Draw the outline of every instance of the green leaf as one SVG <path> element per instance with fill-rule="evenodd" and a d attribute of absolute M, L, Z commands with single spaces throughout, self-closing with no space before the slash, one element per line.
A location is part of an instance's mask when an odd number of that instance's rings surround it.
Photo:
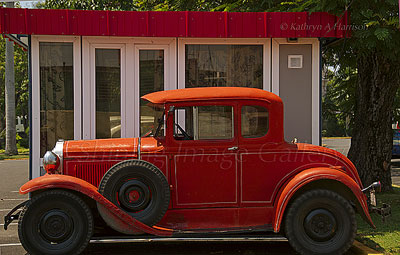
<path fill-rule="evenodd" d="M 377 39 L 382 41 L 388 39 L 389 39 L 390 36 L 389 31 L 387 28 L 379 28 L 379 27 L 375 30 L 374 35 L 375 35 Z"/>

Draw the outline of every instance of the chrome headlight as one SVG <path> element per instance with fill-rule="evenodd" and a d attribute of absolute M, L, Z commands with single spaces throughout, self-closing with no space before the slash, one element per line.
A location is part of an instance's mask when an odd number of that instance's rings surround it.
<path fill-rule="evenodd" d="M 60 165 L 60 160 L 58 156 L 53 152 L 51 151 L 47 151 L 44 156 L 43 159 L 43 166 L 45 170 L 48 174 L 52 174 L 56 173 L 58 168 Z"/>
<path fill-rule="evenodd" d="M 62 174 L 63 170 L 63 148 L 64 142 L 63 140 L 59 140 L 52 151 L 47 151 L 44 156 L 43 159 L 43 166 L 45 171 L 50 174 Z"/>

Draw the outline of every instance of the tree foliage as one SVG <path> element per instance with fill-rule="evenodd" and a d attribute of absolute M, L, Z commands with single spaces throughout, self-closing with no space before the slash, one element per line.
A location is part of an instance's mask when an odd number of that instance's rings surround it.
<path fill-rule="evenodd" d="M 16 115 L 19 116 L 24 116 L 28 115 L 28 100 L 29 96 L 28 91 L 29 82 L 28 77 L 28 65 L 27 52 L 18 46 L 14 45 L 14 55 L 15 77 Z M 4 138 L 4 132 L 2 132 L 5 127 L 5 90 L 4 92 L 5 84 L 5 38 L 1 36 L 0 43 L 0 104 L 0 138 Z M 1 143 L 0 146 L 4 146 Z"/>

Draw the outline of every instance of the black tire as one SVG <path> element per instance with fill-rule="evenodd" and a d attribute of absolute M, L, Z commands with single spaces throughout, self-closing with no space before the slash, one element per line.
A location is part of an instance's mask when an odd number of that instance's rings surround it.
<path fill-rule="evenodd" d="M 19 218 L 18 227 L 19 240 L 27 252 L 32 255 L 42 255 L 46 254 L 53 255 L 72 255 L 82 253 L 88 244 L 93 233 L 93 219 L 91 211 L 84 201 L 73 193 L 62 190 L 50 190 L 33 197 L 23 209 Z"/>
<path fill-rule="evenodd" d="M 136 219 L 149 226 L 152 226 L 160 221 L 168 209 L 170 198 L 169 184 L 163 173 L 155 166 L 148 162 L 140 160 L 124 161 L 115 165 L 103 176 L 98 189 L 100 193 L 114 204 Z M 141 233 L 131 229 L 120 228 L 120 224 L 116 224 L 107 211 L 102 205 L 98 203 L 99 212 L 103 219 L 110 227 L 119 232 L 132 235 Z"/>
<path fill-rule="evenodd" d="M 318 189 L 320 190 L 312 190 L 305 193 L 298 197 L 293 203 L 288 210 L 285 219 L 285 233 L 292 247 L 301 254 L 343 254 L 350 248 L 355 238 L 357 227 L 354 210 L 347 200 L 338 194 L 332 191 Z"/>

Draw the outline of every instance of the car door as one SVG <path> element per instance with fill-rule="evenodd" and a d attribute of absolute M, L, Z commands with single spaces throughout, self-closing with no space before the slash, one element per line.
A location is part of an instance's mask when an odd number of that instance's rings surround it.
<path fill-rule="evenodd" d="M 172 157 L 173 163 L 172 177 L 173 187 L 172 198 L 174 208 L 193 208 L 216 207 L 234 207 L 238 206 L 238 182 L 237 155 L 238 143 L 236 135 L 237 126 L 235 110 L 236 110 L 234 103 L 208 102 L 206 103 L 183 103 L 174 106 L 173 121 L 173 133 L 170 137 L 169 149 Z"/>
<path fill-rule="evenodd" d="M 241 194 L 241 199 L 240 203 L 242 207 L 251 206 L 272 206 L 272 196 L 275 186 L 277 173 L 272 172 L 271 164 L 273 164 L 274 158 L 269 156 L 274 156 L 274 153 L 270 153 L 277 146 L 273 141 L 273 130 L 277 129 L 271 121 L 268 103 L 261 101 L 243 101 L 238 108 L 240 118 L 239 133 L 239 150 Z"/>

